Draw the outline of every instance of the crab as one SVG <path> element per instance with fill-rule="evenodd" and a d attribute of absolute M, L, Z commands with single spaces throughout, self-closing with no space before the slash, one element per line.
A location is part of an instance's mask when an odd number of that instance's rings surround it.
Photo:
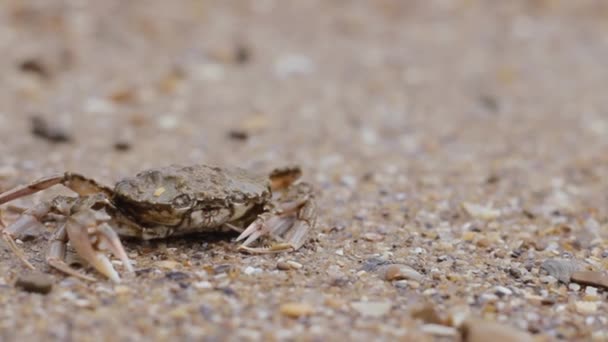
<path fill-rule="evenodd" d="M 76 173 L 67 172 L 43 178 L 0 194 L 0 205 L 15 199 L 61 184 L 76 193 L 77 197 L 59 196 L 26 209 L 16 221 L 2 230 L 1 235 L 10 248 L 27 267 L 34 268 L 15 241 L 27 232 L 40 227 L 43 220 L 52 217 L 58 222 L 52 235 L 47 253 L 46 262 L 52 267 L 70 275 L 92 281 L 96 279 L 71 267 L 64 261 L 68 242 L 73 247 L 77 254 L 99 272 L 115 282 L 120 281 L 120 277 L 104 252 L 109 251 L 122 262 L 123 267 L 128 273 L 133 272 L 133 268 L 119 238 L 130 238 L 148 240 L 204 232 L 235 231 L 241 233 L 235 241 L 243 241 L 238 250 L 251 253 L 274 253 L 297 250 L 306 242 L 308 234 L 315 226 L 316 210 L 312 186 L 305 182 L 297 182 L 302 173 L 298 167 L 276 169 L 266 176 L 260 176 L 241 168 L 228 168 L 204 165 L 182 166 L 173 165 L 166 167 L 146 170 L 116 183 L 113 188 L 103 185 L 92 179 Z M 255 242 L 259 244 L 262 237 L 274 239 L 272 243 L 256 247 L 251 245 Z"/>

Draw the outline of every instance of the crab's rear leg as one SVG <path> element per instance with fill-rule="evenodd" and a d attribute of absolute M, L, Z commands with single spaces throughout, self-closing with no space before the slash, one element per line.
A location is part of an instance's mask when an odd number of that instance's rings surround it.
<path fill-rule="evenodd" d="M 252 253 L 274 253 L 297 250 L 305 243 L 309 232 L 314 228 L 316 217 L 316 206 L 310 185 L 306 183 L 300 183 L 288 188 L 285 192 L 274 210 L 261 215 L 243 231 L 237 239 L 239 241 L 246 239 L 239 248 L 240 250 Z M 268 247 L 248 247 L 254 242 L 264 236 L 270 236 L 280 241 Z"/>
<path fill-rule="evenodd" d="M 41 226 L 40 219 L 52 210 L 52 206 L 50 202 L 43 202 L 27 210 L 12 224 L 2 230 L 1 234 L 3 239 L 15 255 L 30 269 L 35 269 L 35 267 L 29 262 L 21 249 L 16 244 L 15 239 L 24 235 L 33 229 L 40 229 Z"/>
<path fill-rule="evenodd" d="M 40 179 L 25 185 L 19 186 L 13 189 L 0 194 L 0 205 L 18 198 L 26 196 L 46 189 L 58 184 L 62 184 L 80 195 L 90 195 L 96 193 L 104 193 L 108 195 L 112 193 L 111 189 L 79 174 L 68 172 L 63 173 L 65 174 L 54 175 Z"/>

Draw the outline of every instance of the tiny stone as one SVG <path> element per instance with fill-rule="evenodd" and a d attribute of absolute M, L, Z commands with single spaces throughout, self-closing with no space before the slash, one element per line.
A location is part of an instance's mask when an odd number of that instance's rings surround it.
<path fill-rule="evenodd" d="M 155 266 L 166 269 L 175 269 L 180 267 L 181 265 L 179 262 L 171 260 L 163 260 L 155 263 Z"/>
<path fill-rule="evenodd" d="M 66 127 L 61 126 L 58 122 L 50 122 L 44 118 L 40 116 L 33 116 L 31 119 L 31 130 L 32 134 L 38 137 L 43 138 L 49 141 L 54 143 L 58 143 L 69 142 L 72 138 L 68 131 Z"/>
<path fill-rule="evenodd" d="M 593 314 L 597 312 L 598 307 L 598 303 L 593 301 L 576 301 L 575 304 L 576 311 L 581 314 Z"/>
<path fill-rule="evenodd" d="M 290 260 L 288 260 L 287 263 L 288 264 L 294 269 L 299 269 L 303 267 L 303 265 L 297 262 Z"/>
<path fill-rule="evenodd" d="M 282 270 L 291 270 L 291 266 L 286 262 L 285 261 L 281 261 L 277 263 L 277 269 Z"/>
<path fill-rule="evenodd" d="M 420 273 L 410 267 L 405 265 L 395 264 L 391 264 L 379 268 L 379 273 L 381 274 L 382 278 L 388 281 L 399 280 L 404 280 L 408 279 L 417 281 L 421 281 L 424 277 Z"/>
<path fill-rule="evenodd" d="M 228 137 L 233 140 L 241 141 L 245 141 L 249 138 L 249 134 L 245 130 L 233 129 L 228 132 Z"/>
<path fill-rule="evenodd" d="M 282 270 L 287 270 L 298 269 L 302 268 L 302 264 L 298 263 L 294 261 L 279 261 L 277 264 L 277 269 Z"/>
<path fill-rule="evenodd" d="M 496 294 L 500 297 L 505 296 L 509 296 L 513 294 L 513 291 L 503 286 L 496 286 L 495 288 Z"/>
<path fill-rule="evenodd" d="M 191 276 L 188 274 L 183 272 L 177 271 L 169 271 L 171 272 L 167 272 L 165 275 L 166 278 L 175 281 L 181 281 L 189 278 Z"/>
<path fill-rule="evenodd" d="M 390 311 L 392 305 L 390 301 L 380 301 L 378 302 L 355 302 L 351 303 L 352 308 L 361 314 L 365 316 L 374 317 L 382 317 Z"/>
<path fill-rule="evenodd" d="M 585 290 L 585 294 L 591 296 L 597 296 L 598 294 L 597 288 L 596 288 L 592 286 L 587 286 Z"/>
<path fill-rule="evenodd" d="M 425 254 L 426 251 L 422 248 L 420 247 L 415 248 L 413 251 L 412 250 L 413 254 L 419 255 L 422 254 Z"/>
<path fill-rule="evenodd" d="M 608 276 L 607 276 L 601 272 L 591 271 L 580 271 L 572 273 L 571 278 L 572 281 L 582 285 L 585 285 L 607 289 L 608 289 Z"/>
<path fill-rule="evenodd" d="M 580 290 L 581 286 L 575 283 L 570 283 L 568 286 L 569 289 L 575 292 L 578 292 Z"/>
<path fill-rule="evenodd" d="M 396 280 L 398 281 L 394 281 L 393 284 L 394 286 L 400 289 L 405 289 L 409 287 L 409 282 L 406 280 Z"/>
<path fill-rule="evenodd" d="M 484 206 L 472 203 L 464 202 L 462 205 L 466 212 L 472 217 L 477 219 L 486 220 L 493 220 L 499 217 L 501 213 L 499 209 L 494 209 L 489 206 Z"/>
<path fill-rule="evenodd" d="M 243 271 L 244 274 L 249 275 L 257 274 L 262 272 L 262 269 L 253 267 L 251 266 L 247 266 Z"/>
<path fill-rule="evenodd" d="M 309 316 L 314 313 L 314 308 L 310 305 L 306 303 L 300 303 L 292 302 L 281 305 L 280 310 L 281 314 L 293 318 L 298 318 L 304 316 Z"/>
<path fill-rule="evenodd" d="M 213 286 L 210 282 L 206 281 L 200 281 L 192 283 L 192 286 L 197 289 L 209 289 L 213 287 Z"/>
<path fill-rule="evenodd" d="M 447 326 L 436 324 L 424 324 L 421 328 L 422 331 L 428 334 L 444 337 L 453 337 L 455 338 L 457 336 L 458 332 L 455 328 Z"/>
<path fill-rule="evenodd" d="M 113 146 L 115 150 L 120 151 L 127 151 L 132 148 L 132 143 L 133 139 L 131 137 L 128 133 L 123 133 L 116 139 Z"/>
<path fill-rule="evenodd" d="M 510 268 L 509 270 L 509 274 L 514 278 L 518 279 L 521 278 L 522 274 L 521 270 L 520 270 L 516 268 Z"/>
<path fill-rule="evenodd" d="M 173 115 L 164 115 L 159 118 L 158 123 L 159 127 L 162 129 L 166 130 L 170 130 L 174 128 L 178 125 L 179 122 L 177 117 Z"/>
<path fill-rule="evenodd" d="M 520 331 L 508 326 L 490 321 L 475 319 L 471 320 L 466 320 L 459 328 L 463 342 L 484 342 L 488 341 L 497 342 L 509 342 L 513 341 L 524 342 L 531 342 L 534 340 L 531 335 L 526 332 Z"/>
<path fill-rule="evenodd" d="M 23 274 L 18 277 L 15 284 L 16 287 L 28 292 L 38 293 L 43 294 L 48 294 L 52 290 L 53 284 L 53 278 L 43 273 L 37 272 L 30 272 L 32 273 Z"/>
<path fill-rule="evenodd" d="M 114 292 L 118 295 L 123 295 L 128 294 L 130 293 L 130 289 L 128 286 L 120 285 L 116 285 L 114 288 Z"/>
<path fill-rule="evenodd" d="M 368 241 L 375 242 L 383 240 L 383 235 L 375 233 L 370 233 L 372 232 L 363 234 L 363 239 L 367 240 Z"/>
<path fill-rule="evenodd" d="M 558 282 L 558 281 L 559 280 L 552 276 L 543 276 L 538 279 L 543 283 L 548 284 L 554 284 Z"/>

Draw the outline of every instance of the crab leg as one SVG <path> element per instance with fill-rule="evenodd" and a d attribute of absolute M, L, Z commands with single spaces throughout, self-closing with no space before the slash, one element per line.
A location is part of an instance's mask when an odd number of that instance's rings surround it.
<path fill-rule="evenodd" d="M 92 265 L 95 269 L 115 282 L 119 282 L 120 278 L 109 260 L 100 250 L 104 247 L 111 251 L 114 255 L 120 258 L 128 272 L 133 272 L 131 264 L 117 235 L 107 223 L 97 224 L 93 210 L 87 210 L 75 214 L 69 217 L 66 223 L 66 230 L 70 242 L 80 256 Z"/>
<path fill-rule="evenodd" d="M 62 175 L 55 175 L 43 178 L 26 185 L 19 186 L 0 195 L 0 204 L 6 203 L 12 200 L 32 194 L 51 187 L 58 184 L 62 184 L 80 195 L 88 195 L 101 192 L 107 194 L 111 194 L 112 190 L 90 179 L 75 173 L 67 172 Z"/>
<path fill-rule="evenodd" d="M 19 237 L 32 229 L 39 229 L 42 225 L 39 220 L 50 211 L 52 207 L 51 203 L 45 202 L 37 205 L 27 210 L 12 224 L 2 230 L 2 238 L 8 245 L 15 255 L 30 269 L 36 269 L 27 259 L 23 251 L 19 248 L 14 239 Z"/>
<path fill-rule="evenodd" d="M 84 275 L 72 268 L 64 261 L 66 252 L 66 245 L 68 241 L 68 237 L 65 224 L 64 224 L 55 232 L 51 240 L 50 246 L 48 251 L 46 260 L 49 265 L 65 273 L 84 280 L 89 281 L 95 281 L 95 278 Z"/>
<path fill-rule="evenodd" d="M 269 177 L 271 184 L 271 189 L 274 191 L 284 189 L 286 189 L 301 177 L 302 173 L 299 167 L 288 167 L 284 168 L 276 169 L 271 172 Z"/>
<path fill-rule="evenodd" d="M 307 184 L 301 183 L 294 189 L 297 199 L 283 202 L 278 205 L 278 210 L 266 213 L 261 215 L 245 229 L 237 239 L 239 241 L 246 239 L 238 249 L 252 253 L 275 253 L 299 249 L 305 242 L 309 231 L 314 227 L 316 214 L 316 206 L 311 194 L 305 193 L 304 190 L 308 191 L 310 189 Z M 248 246 L 264 235 L 269 235 L 283 242 L 268 247 L 260 248 L 253 248 Z"/>

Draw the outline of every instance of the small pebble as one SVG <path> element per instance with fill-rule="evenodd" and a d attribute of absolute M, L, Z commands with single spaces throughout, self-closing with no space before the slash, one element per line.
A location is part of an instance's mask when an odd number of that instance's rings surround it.
<path fill-rule="evenodd" d="M 361 314 L 365 316 L 374 317 L 381 317 L 388 313 L 392 307 L 392 303 L 389 301 L 372 301 L 368 302 L 355 302 L 351 303 L 351 307 Z"/>
<path fill-rule="evenodd" d="M 414 280 L 419 282 L 423 280 L 423 275 L 418 272 L 409 266 L 397 264 L 393 264 L 380 267 L 378 271 L 381 275 L 382 278 L 388 281 L 401 280 Z"/>
<path fill-rule="evenodd" d="M 463 342 L 485 342 L 489 341 L 496 342 L 510 342 L 514 341 L 523 342 L 530 342 L 534 341 L 533 337 L 529 334 L 506 325 L 504 325 L 490 321 L 475 319 L 468 319 L 459 328 L 461 336 Z"/>
<path fill-rule="evenodd" d="M 310 305 L 306 303 L 291 302 L 281 305 L 280 310 L 281 314 L 293 318 L 297 318 L 305 316 L 309 316 L 314 313 L 314 308 Z"/>
<path fill-rule="evenodd" d="M 289 270 L 298 269 L 302 268 L 302 264 L 292 261 L 281 261 L 277 263 L 277 269 L 282 270 Z"/>
<path fill-rule="evenodd" d="M 435 324 L 426 324 L 422 325 L 421 330 L 425 333 L 437 336 L 444 337 L 451 337 L 455 338 L 457 336 L 458 332 L 455 328 L 443 325 Z"/>
<path fill-rule="evenodd" d="M 116 285 L 114 288 L 114 292 L 118 295 L 125 295 L 130 293 L 131 291 L 131 290 L 128 286 L 120 285 Z"/>
<path fill-rule="evenodd" d="M 571 276 L 571 281 L 575 282 L 582 285 L 586 285 L 601 288 L 608 289 L 608 276 L 601 272 L 591 271 L 579 271 L 577 272 L 573 272 Z"/>
<path fill-rule="evenodd" d="M 163 260 L 155 263 L 155 266 L 166 269 L 175 269 L 180 268 L 181 264 L 179 262 L 171 260 Z"/>
<path fill-rule="evenodd" d="M 252 275 L 261 273 L 264 271 L 260 268 L 256 268 L 251 266 L 247 266 L 243 271 L 244 274 L 248 275 Z"/>
<path fill-rule="evenodd" d="M 16 287 L 28 292 L 38 293 L 43 294 L 48 294 L 52 289 L 54 281 L 52 277 L 46 274 L 38 272 L 30 272 L 32 273 L 23 274 L 18 277 L 15 284 Z"/>
<path fill-rule="evenodd" d="M 245 141 L 249 138 L 249 134 L 244 130 L 233 129 L 228 132 L 228 137 L 233 140 L 241 141 Z"/>
<path fill-rule="evenodd" d="M 509 296 L 513 294 L 513 291 L 503 286 L 496 286 L 495 289 L 496 294 L 501 297 L 504 296 Z"/>
<path fill-rule="evenodd" d="M 380 234 L 371 232 L 363 234 L 363 239 L 365 239 L 367 241 L 376 242 L 380 241 L 384 239 L 384 236 Z"/>
<path fill-rule="evenodd" d="M 65 127 L 61 126 L 58 122 L 54 121 L 52 123 L 48 121 L 44 118 L 40 116 L 33 116 L 31 119 L 31 130 L 32 134 L 36 136 L 47 140 L 54 143 L 62 143 L 71 141 L 72 137 Z"/>
<path fill-rule="evenodd" d="M 22 72 L 34 74 L 41 78 L 46 79 L 50 78 L 50 73 L 49 69 L 40 59 L 34 58 L 29 58 L 24 60 L 19 64 L 19 68 Z"/>
<path fill-rule="evenodd" d="M 165 275 L 166 278 L 174 281 L 181 281 L 190 278 L 190 275 L 184 272 L 176 271 L 169 271 L 171 272 L 167 272 Z"/>
<path fill-rule="evenodd" d="M 594 301 L 576 301 L 575 304 L 576 311 L 581 314 L 593 314 L 597 312 L 598 308 L 598 303 Z"/>
<path fill-rule="evenodd" d="M 210 282 L 206 281 L 197 281 L 199 282 L 195 282 L 191 285 L 195 288 L 200 290 L 205 289 L 209 289 L 213 288 L 213 286 Z"/>
<path fill-rule="evenodd" d="M 498 218 L 501 214 L 500 210 L 493 208 L 489 206 L 484 206 L 468 202 L 464 202 L 462 205 L 466 212 L 472 217 L 477 219 L 486 220 L 494 220 Z"/>
<path fill-rule="evenodd" d="M 158 125 L 161 129 L 166 130 L 171 130 L 178 126 L 179 122 L 178 118 L 174 115 L 170 115 L 168 114 L 161 116 L 158 120 Z"/>
<path fill-rule="evenodd" d="M 591 296 L 597 296 L 598 294 L 598 289 L 592 286 L 587 286 L 585 289 L 585 294 Z"/>

